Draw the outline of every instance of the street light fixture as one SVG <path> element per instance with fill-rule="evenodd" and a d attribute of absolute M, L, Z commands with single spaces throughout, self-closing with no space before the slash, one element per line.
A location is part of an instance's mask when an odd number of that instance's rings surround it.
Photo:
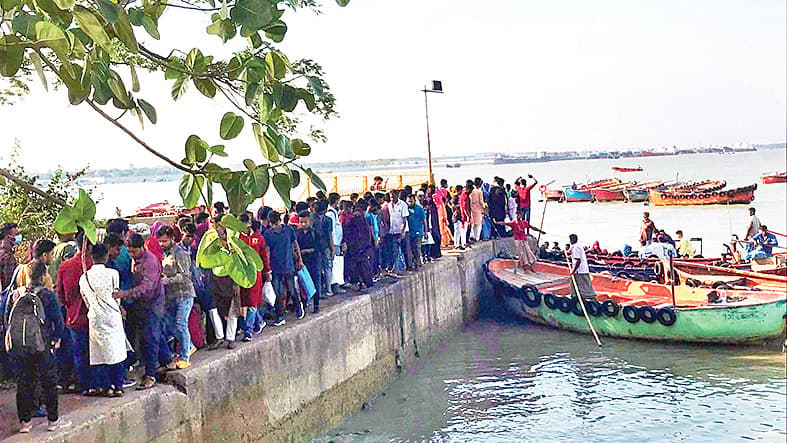
<path fill-rule="evenodd" d="M 443 93 L 442 85 L 441 81 L 437 80 L 432 80 L 432 89 L 429 89 L 425 86 L 423 90 L 425 102 L 426 127 L 427 133 L 428 162 L 429 174 L 429 183 L 433 185 L 435 183 L 433 171 L 432 166 L 432 161 L 431 146 L 429 129 L 428 106 L 428 93 Z"/>

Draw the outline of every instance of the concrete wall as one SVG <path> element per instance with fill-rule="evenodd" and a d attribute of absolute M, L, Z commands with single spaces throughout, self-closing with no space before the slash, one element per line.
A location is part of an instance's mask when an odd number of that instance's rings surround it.
<path fill-rule="evenodd" d="M 76 424 L 72 429 L 53 435 L 38 434 L 36 440 L 89 442 L 93 441 L 219 441 L 226 440 L 305 441 L 338 425 L 345 414 L 353 412 L 389 378 L 415 359 L 429 355 L 441 342 L 455 333 L 463 322 L 474 320 L 479 312 L 479 294 L 489 287 L 482 273 L 481 264 L 496 254 L 500 245 L 486 241 L 459 257 L 447 257 L 400 281 L 324 309 L 321 314 L 282 328 L 267 327 L 261 338 L 229 352 L 206 353 L 206 359 L 196 358 L 191 369 L 174 373 L 168 379 L 173 384 L 129 395 L 120 400 L 100 400 L 97 406 L 64 415 Z"/>

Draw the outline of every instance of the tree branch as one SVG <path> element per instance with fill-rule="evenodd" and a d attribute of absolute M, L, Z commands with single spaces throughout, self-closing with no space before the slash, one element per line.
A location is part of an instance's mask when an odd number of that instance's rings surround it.
<path fill-rule="evenodd" d="M 117 121 L 107 114 L 97 105 L 91 99 L 86 99 L 85 102 L 99 114 L 108 121 L 120 129 L 145 149 L 152 154 L 175 168 L 184 172 L 191 173 L 194 171 L 172 160 L 168 157 L 153 148 L 141 139 L 124 125 Z"/>
<path fill-rule="evenodd" d="M 62 206 L 66 206 L 68 205 L 66 201 L 59 197 L 46 192 L 20 179 L 9 171 L 3 168 L 0 168 L 0 175 L 26 191 L 37 195 Z"/>

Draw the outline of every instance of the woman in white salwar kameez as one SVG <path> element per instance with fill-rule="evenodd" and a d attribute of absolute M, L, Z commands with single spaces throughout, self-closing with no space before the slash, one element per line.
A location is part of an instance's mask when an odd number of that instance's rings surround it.
<path fill-rule="evenodd" d="M 87 395 L 104 395 L 112 397 L 122 396 L 123 392 L 122 387 L 125 371 L 123 364 L 127 357 L 127 343 L 119 301 L 112 296 L 119 288 L 119 273 L 115 270 L 106 267 L 107 249 L 102 243 L 92 247 L 91 254 L 94 264 L 86 273 L 82 275 L 79 282 L 81 295 L 88 308 L 89 332 L 89 352 L 90 362 L 99 387 L 89 391 Z"/>

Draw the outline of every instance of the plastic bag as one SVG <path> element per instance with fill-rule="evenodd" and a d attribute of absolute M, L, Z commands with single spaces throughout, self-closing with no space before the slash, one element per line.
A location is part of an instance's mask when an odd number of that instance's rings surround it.
<path fill-rule="evenodd" d="M 271 306 L 275 306 L 276 296 L 272 283 L 268 281 L 263 284 L 263 296 L 266 303 Z"/>
<path fill-rule="evenodd" d="M 423 245 L 433 245 L 435 244 L 433 236 L 431 232 L 427 232 L 426 234 L 426 238 L 423 243 Z"/>
<path fill-rule="evenodd" d="M 332 279 L 331 284 L 336 284 L 341 285 L 345 284 L 344 277 L 344 256 L 337 255 L 333 257 Z"/>
<path fill-rule="evenodd" d="M 306 266 L 302 266 L 297 272 L 298 282 L 300 287 L 303 291 L 305 293 L 307 302 L 313 297 L 316 292 L 316 288 L 309 272 Z"/>

